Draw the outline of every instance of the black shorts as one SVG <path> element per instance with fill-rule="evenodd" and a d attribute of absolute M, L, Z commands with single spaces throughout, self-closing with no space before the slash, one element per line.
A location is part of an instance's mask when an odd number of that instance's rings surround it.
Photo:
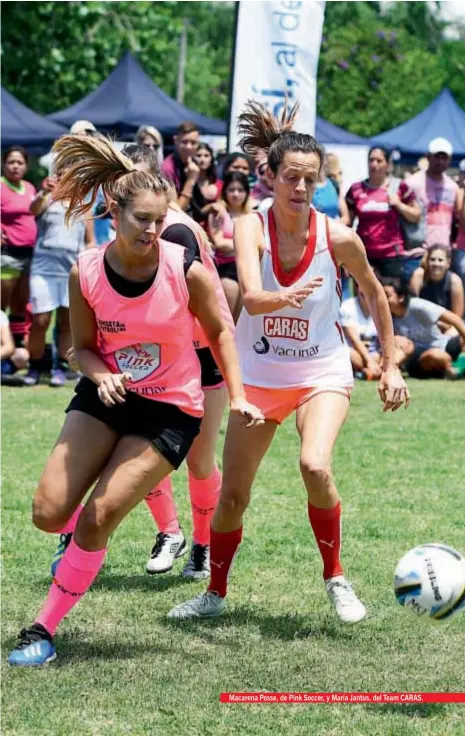
<path fill-rule="evenodd" d="M 80 380 L 75 389 L 75 394 L 65 412 L 78 411 L 88 414 L 101 421 L 121 436 L 132 435 L 143 437 L 149 440 L 176 470 L 181 465 L 200 430 L 201 419 L 187 414 L 174 405 L 145 398 L 133 392 L 127 392 L 125 403 L 109 407 L 105 406 L 98 396 L 96 384 L 85 377 Z"/>
<path fill-rule="evenodd" d="M 233 261 L 217 265 L 217 269 L 220 279 L 225 278 L 238 282 L 238 279 L 236 263 L 237 262 Z"/>
<path fill-rule="evenodd" d="M 411 377 L 416 378 L 438 378 L 443 377 L 443 371 L 425 371 L 419 363 L 421 355 L 427 350 L 423 347 L 415 347 L 414 353 L 410 357 L 406 363 L 405 367 Z M 445 346 L 445 350 L 451 357 L 454 362 L 457 359 L 461 352 L 461 344 L 460 337 L 457 335 L 450 338 Z"/>
<path fill-rule="evenodd" d="M 200 363 L 201 369 L 201 385 L 203 389 L 213 388 L 224 382 L 224 379 L 219 368 L 218 367 L 212 354 L 210 348 L 206 347 L 195 350 Z"/>

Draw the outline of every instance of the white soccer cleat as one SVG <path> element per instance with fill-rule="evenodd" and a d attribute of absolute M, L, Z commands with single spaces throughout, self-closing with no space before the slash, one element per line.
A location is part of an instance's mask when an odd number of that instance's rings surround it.
<path fill-rule="evenodd" d="M 150 558 L 147 563 L 146 570 L 149 574 L 159 574 L 167 572 L 172 569 L 174 560 L 183 555 L 187 552 L 187 544 L 182 530 L 177 534 L 171 534 L 161 533 L 157 534 L 156 541 L 152 549 Z"/>
<path fill-rule="evenodd" d="M 328 597 L 335 607 L 337 615 L 342 623 L 351 624 L 359 622 L 366 617 L 367 612 L 365 607 L 355 594 L 351 585 L 344 576 L 340 575 L 325 580 Z"/>
<path fill-rule="evenodd" d="M 219 616 L 224 611 L 226 604 L 226 600 L 215 593 L 207 590 L 207 591 L 192 599 L 173 608 L 168 614 L 168 618 L 172 618 L 184 620 L 199 618 L 207 618 Z"/>

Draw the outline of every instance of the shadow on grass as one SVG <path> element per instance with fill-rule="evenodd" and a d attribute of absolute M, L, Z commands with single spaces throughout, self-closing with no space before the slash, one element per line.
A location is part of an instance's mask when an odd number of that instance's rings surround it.
<path fill-rule="evenodd" d="M 139 575 L 133 575 L 113 574 L 110 570 L 105 573 L 101 573 L 91 587 L 91 591 L 106 591 L 113 592 L 138 591 L 149 593 L 163 592 L 172 588 L 192 584 L 193 581 L 187 578 L 182 578 L 179 574 L 165 575 L 150 575 L 142 573 Z M 52 579 L 48 577 L 37 581 L 37 584 L 43 585 L 46 590 L 49 587 Z"/>
<path fill-rule="evenodd" d="M 387 703 L 381 704 L 367 704 L 366 709 L 374 712 L 378 715 L 384 711 L 396 715 L 412 718 L 428 718 L 446 714 L 446 706 L 442 703 Z"/>
<path fill-rule="evenodd" d="M 169 659 L 173 652 L 173 648 L 171 642 L 150 642 L 145 639 L 138 641 L 136 637 L 131 641 L 121 641 L 117 628 L 114 634 L 107 638 L 101 634 L 98 638 L 89 639 L 76 633 L 55 634 L 54 641 L 57 653 L 57 660 L 48 666 L 52 667 L 73 665 L 88 661 L 100 660 L 104 662 L 110 660 L 134 660 L 152 655 Z M 17 644 L 17 638 L 7 637 L 2 641 L 2 649 L 6 656 Z M 41 668 L 30 667 L 32 668 L 8 668 L 12 673 L 15 669 L 26 670 L 36 670 Z M 183 652 L 183 656 L 191 658 L 189 652 Z"/>
<path fill-rule="evenodd" d="M 262 638 L 288 641 L 310 638 L 325 638 L 348 642 L 352 640 L 354 635 L 349 628 L 345 628 L 332 618 L 317 615 L 313 616 L 309 615 L 290 614 L 274 615 L 268 614 L 262 609 L 258 610 L 245 606 L 238 606 L 217 618 L 188 621 L 182 621 L 166 618 L 161 620 L 161 624 L 175 628 L 188 634 L 195 633 L 197 637 L 201 637 L 205 633 L 210 640 L 212 630 L 227 631 L 230 627 L 232 631 L 240 627 L 258 628 Z"/>

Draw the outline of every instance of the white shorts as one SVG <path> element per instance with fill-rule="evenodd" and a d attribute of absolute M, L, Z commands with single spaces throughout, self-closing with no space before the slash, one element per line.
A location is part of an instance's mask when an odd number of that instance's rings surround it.
<path fill-rule="evenodd" d="M 69 301 L 68 280 L 68 276 L 52 276 L 32 275 L 30 278 L 30 299 L 32 306 L 32 314 L 38 314 L 51 312 L 60 307 L 69 308 Z"/>

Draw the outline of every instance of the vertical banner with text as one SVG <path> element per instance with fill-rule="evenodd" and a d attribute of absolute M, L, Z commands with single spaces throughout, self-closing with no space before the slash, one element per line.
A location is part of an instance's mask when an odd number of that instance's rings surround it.
<path fill-rule="evenodd" d="M 312 0 L 300 2 L 296 0 L 280 1 L 243 0 L 239 5 L 235 44 L 234 71 L 229 128 L 229 151 L 237 150 L 237 140 L 236 121 L 247 100 L 252 98 L 260 101 L 277 116 L 282 110 L 286 93 L 290 104 L 299 101 L 300 110 L 296 128 L 301 132 L 314 134 L 316 113 L 316 82 L 324 16 L 325 0 Z"/>

